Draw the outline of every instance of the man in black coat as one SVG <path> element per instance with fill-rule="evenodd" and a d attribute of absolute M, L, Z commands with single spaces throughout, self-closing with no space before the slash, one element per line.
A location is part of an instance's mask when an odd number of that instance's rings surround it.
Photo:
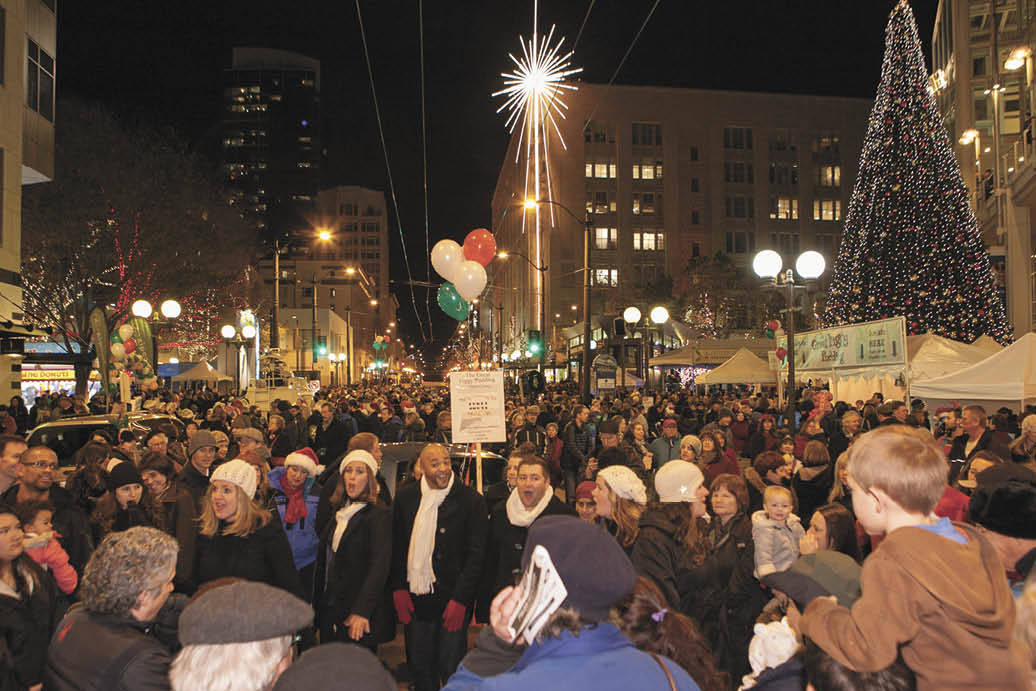
<path fill-rule="evenodd" d="M 530 406 L 526 411 L 525 423 L 515 432 L 514 441 L 514 448 L 516 449 L 526 442 L 531 443 L 535 448 L 537 455 L 544 456 L 546 451 L 546 447 L 547 439 L 545 429 L 537 424 L 537 420 L 539 416 L 539 408 L 536 406 Z"/>
<path fill-rule="evenodd" d="M 959 425 L 963 433 L 955 438 L 948 454 L 948 459 L 950 463 L 950 476 L 948 482 L 952 487 L 963 469 L 972 459 L 978 451 L 988 450 L 1007 460 L 1011 459 L 1010 450 L 994 444 L 993 432 L 987 428 L 987 419 L 984 407 L 977 405 L 969 405 L 962 409 Z"/>
<path fill-rule="evenodd" d="M 390 584 L 399 621 L 405 625 L 408 663 L 414 676 L 416 691 L 436 691 L 455 671 L 467 649 L 467 630 L 483 567 L 488 514 L 482 497 L 453 474 L 448 449 L 432 442 L 423 449 L 419 458 L 423 473 L 422 482 L 401 486 L 393 502 L 393 554 Z"/>
<path fill-rule="evenodd" d="M 187 490 L 193 500 L 196 514 L 200 514 L 202 500 L 209 486 L 209 477 L 212 466 L 216 458 L 218 442 L 214 434 L 206 430 L 201 430 L 194 434 L 188 445 L 188 461 L 176 478 L 179 486 Z"/>
<path fill-rule="evenodd" d="M 2 496 L 2 501 L 12 507 L 20 503 L 31 500 L 49 502 L 54 506 L 52 521 L 53 529 L 60 535 L 59 542 L 68 554 L 70 563 L 81 575 L 94 547 L 86 515 L 77 507 L 71 494 L 59 485 L 54 484 L 54 477 L 58 467 L 56 452 L 45 446 L 33 446 L 23 452 L 17 468 L 18 482 L 9 488 Z"/>
<path fill-rule="evenodd" d="M 561 458 L 561 464 L 565 479 L 566 502 L 573 505 L 575 501 L 575 490 L 580 479 L 579 472 L 586 464 L 593 451 L 593 440 L 587 425 L 590 415 L 589 410 L 584 406 L 577 406 L 573 412 L 573 420 L 566 425 L 562 436 L 564 445 Z"/>
<path fill-rule="evenodd" d="M 550 484 L 550 470 L 546 461 L 538 456 L 521 457 L 518 462 L 516 488 L 505 501 L 494 509 L 491 516 L 482 593 L 488 596 L 485 605 L 504 587 L 515 585 L 521 572 L 521 559 L 524 549 L 529 525 L 541 516 L 558 514 L 575 515 L 574 510 L 556 497 Z"/>
<path fill-rule="evenodd" d="M 314 445 L 320 464 L 328 466 L 345 453 L 349 440 L 349 435 L 345 423 L 336 419 L 334 406 L 328 402 L 321 403 L 320 412 L 321 420 L 317 427 Z"/>

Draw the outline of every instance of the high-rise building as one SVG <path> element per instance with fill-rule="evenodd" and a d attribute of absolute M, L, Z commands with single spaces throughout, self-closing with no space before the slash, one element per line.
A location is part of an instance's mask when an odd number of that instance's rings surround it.
<path fill-rule="evenodd" d="M 743 272 L 756 251 L 769 248 L 782 252 L 788 266 L 801 251 L 816 249 L 833 265 L 856 171 L 871 100 L 846 98 L 647 87 L 578 84 L 580 90 L 564 95 L 568 108 L 558 124 L 567 149 L 550 134 L 550 188 L 545 183 L 538 197 L 558 203 L 540 205 L 541 255 L 537 258 L 533 212 L 521 206 L 527 192 L 524 162 L 515 164 L 519 135 L 516 131 L 500 172 L 493 200 L 493 231 L 501 248 L 519 252 L 547 268 L 544 313 L 548 339 L 554 340 L 553 326 L 567 326 L 582 318 L 583 231 L 587 220 L 591 226 L 590 276 L 593 287 L 593 315 L 615 316 L 665 276 L 673 279 L 675 295 L 693 279 L 686 270 L 690 259 L 725 252 Z M 490 264 L 494 301 L 502 305 L 504 352 L 513 350 L 524 331 L 537 328 L 536 269 L 528 261 L 509 261 Z M 492 323 L 488 312 L 481 322 Z"/>
<path fill-rule="evenodd" d="M 55 138 L 56 8 L 54 0 L 0 0 L 0 299 L 0 388 L 7 397 L 21 393 L 20 355 L 26 335 L 37 335 L 23 326 L 21 278 L 21 186 L 53 180 L 55 173 Z"/>
<path fill-rule="evenodd" d="M 971 3 L 964 0 L 939 0 L 932 39 L 932 68 L 931 87 L 941 110 L 949 137 L 958 144 L 956 152 L 965 183 L 971 192 L 972 205 L 981 228 L 1016 337 L 1033 330 L 1036 320 L 1036 293 L 1034 289 L 1036 234 L 1033 211 L 1036 207 L 1036 150 L 1033 146 L 1032 110 L 1036 99 L 1033 76 L 1033 51 L 1036 47 L 1036 0 L 995 0 Z"/>
<path fill-rule="evenodd" d="M 224 70 L 224 98 L 222 124 L 222 150 L 225 176 L 231 190 L 230 202 L 256 227 L 260 241 L 266 243 L 311 227 L 320 181 L 322 155 L 320 117 L 320 61 L 293 52 L 259 47 L 238 47 L 233 49 L 231 68 Z"/>

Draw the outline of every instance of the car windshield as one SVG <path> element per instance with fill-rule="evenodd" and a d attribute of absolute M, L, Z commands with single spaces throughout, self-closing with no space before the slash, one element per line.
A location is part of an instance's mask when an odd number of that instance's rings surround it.
<path fill-rule="evenodd" d="M 117 433 L 117 429 L 109 423 L 100 423 L 95 425 L 61 426 L 53 426 L 35 430 L 28 440 L 28 446 L 45 445 L 53 450 L 57 456 L 60 465 L 69 465 L 73 463 L 75 453 L 89 441 L 93 433 L 98 430 L 105 430 L 114 437 Z"/>

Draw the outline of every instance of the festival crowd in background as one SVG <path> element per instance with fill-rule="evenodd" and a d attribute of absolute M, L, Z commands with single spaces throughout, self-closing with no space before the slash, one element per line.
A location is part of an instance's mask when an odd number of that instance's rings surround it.
<path fill-rule="evenodd" d="M 103 404 L 67 395 L 43 396 L 29 409 L 16 397 L 0 417 L 0 689 L 206 689 L 212 691 L 321 688 L 378 689 L 807 689 L 1028 689 L 1036 662 L 1036 582 L 1029 579 L 1036 557 L 1036 410 L 985 410 L 976 404 L 928 411 L 922 401 L 833 401 L 829 391 L 803 388 L 792 421 L 764 392 L 677 390 L 655 395 L 637 391 L 599 396 L 585 407 L 574 389 L 552 384 L 533 400 L 507 390 L 507 441 L 485 447 L 506 462 L 498 481 L 479 487 L 470 447 L 454 445 L 448 389 L 390 384 L 321 389 L 313 402 L 277 400 L 268 411 L 214 391 L 155 392 L 141 406 L 178 417 L 140 437 L 131 429 L 95 432 L 63 469 L 52 447 L 28 444 L 26 434 L 40 422 L 103 411 Z M 547 552 L 566 593 L 531 641 L 511 629 L 523 600 L 518 584 L 540 546 Z M 406 663 L 389 664 L 385 652 L 399 640 Z"/>

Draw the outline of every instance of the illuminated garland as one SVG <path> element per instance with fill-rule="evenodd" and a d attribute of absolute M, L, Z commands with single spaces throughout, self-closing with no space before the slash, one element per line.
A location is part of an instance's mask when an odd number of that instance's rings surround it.
<path fill-rule="evenodd" d="M 1011 331 L 999 292 L 995 288 L 991 267 L 950 140 L 931 91 L 913 14 L 906 0 L 902 0 L 892 12 L 886 31 L 886 49 L 881 78 L 863 145 L 857 180 L 849 208 L 824 318 L 826 325 L 855 323 L 905 314 L 909 333 L 931 332 L 968 343 L 985 333 L 1002 343 L 1011 342 Z"/>

